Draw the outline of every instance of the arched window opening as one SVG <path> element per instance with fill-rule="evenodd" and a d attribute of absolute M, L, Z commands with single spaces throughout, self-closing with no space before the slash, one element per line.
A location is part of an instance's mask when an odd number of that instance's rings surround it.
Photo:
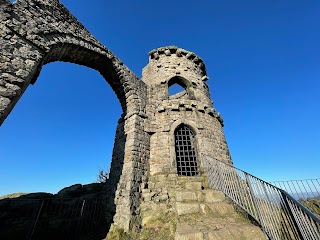
<path fill-rule="evenodd" d="M 179 84 L 177 83 L 174 84 L 170 86 L 169 86 L 168 90 L 169 94 L 169 97 L 175 95 L 184 91 L 185 91 L 185 88 Z"/>
<path fill-rule="evenodd" d="M 199 174 L 197 158 L 196 149 L 196 141 L 194 132 L 187 126 L 183 124 L 179 125 L 181 126 L 178 126 L 174 133 L 175 137 L 175 145 L 176 159 L 177 169 L 178 175 L 189 176 L 194 176 Z"/>
<path fill-rule="evenodd" d="M 188 98 L 189 93 L 188 86 L 188 82 L 186 79 L 179 77 L 174 77 L 170 79 L 168 83 L 168 95 L 169 99 L 184 98 Z"/>

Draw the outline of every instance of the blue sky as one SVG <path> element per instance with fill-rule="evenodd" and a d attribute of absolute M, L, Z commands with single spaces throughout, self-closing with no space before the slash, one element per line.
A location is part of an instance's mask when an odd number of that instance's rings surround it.
<path fill-rule="evenodd" d="M 210 79 L 208 83 L 215 108 L 220 111 L 225 121 L 224 129 L 232 157 L 235 165 L 267 181 L 312 178 L 320 178 L 320 126 L 319 90 L 320 84 L 320 28 L 320 1 L 286 1 L 246 0 L 160 1 L 105 1 L 63 0 L 62 2 L 88 29 L 98 39 L 113 52 L 134 72 L 141 78 L 141 71 L 148 61 L 148 51 L 165 45 L 175 45 L 194 52 L 202 58 L 205 62 Z M 121 112 L 120 105 L 110 87 L 96 71 L 75 64 L 55 62 L 45 65 L 35 85 L 29 87 L 12 112 L 0 128 L 0 195 L 15 192 L 33 192 L 42 191 L 55 193 L 62 188 L 77 183 L 89 183 L 95 181 L 99 167 L 109 168 L 116 124 Z"/>

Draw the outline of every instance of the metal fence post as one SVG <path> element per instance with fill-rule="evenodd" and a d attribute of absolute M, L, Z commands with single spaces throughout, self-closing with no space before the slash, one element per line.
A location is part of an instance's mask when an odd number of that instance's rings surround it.
<path fill-rule="evenodd" d="M 264 232 L 267 234 L 267 232 L 264 225 L 263 220 L 261 216 L 260 211 L 259 209 L 255 198 L 253 189 L 247 173 L 243 173 L 245 174 L 246 182 L 248 185 L 250 193 L 254 206 L 254 207 L 256 211 L 259 222 Z M 268 237 L 269 239 L 269 236 Z"/>
<path fill-rule="evenodd" d="M 289 203 L 288 202 L 287 197 L 281 190 L 281 195 L 284 201 L 285 205 L 288 210 L 291 220 L 292 218 L 292 222 L 293 222 L 298 234 L 300 239 L 303 240 L 305 239 L 302 234 L 300 227 L 295 218 L 291 208 L 290 207 Z"/>
<path fill-rule="evenodd" d="M 34 210 L 34 215 L 33 219 L 34 219 L 33 223 L 32 223 L 28 234 L 26 239 L 29 240 L 31 240 L 37 224 L 39 217 L 41 213 L 42 208 L 44 204 L 44 200 L 42 200 L 40 205 L 38 209 L 38 211 L 36 211 L 37 209 Z"/>

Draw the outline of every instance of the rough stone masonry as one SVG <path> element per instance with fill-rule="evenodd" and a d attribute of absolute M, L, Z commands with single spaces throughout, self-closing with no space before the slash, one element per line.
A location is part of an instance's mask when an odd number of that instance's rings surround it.
<path fill-rule="evenodd" d="M 140 225 L 143 219 L 142 207 L 148 197 L 156 201 L 167 198 L 170 193 L 164 192 L 161 186 L 179 181 L 179 177 L 187 176 L 201 178 L 207 176 L 201 155 L 205 154 L 220 160 L 231 162 L 230 156 L 222 128 L 223 121 L 220 115 L 213 107 L 207 84 L 208 77 L 203 61 L 193 53 L 174 46 L 162 47 L 149 52 L 149 63 L 143 70 L 143 75 L 141 80 L 132 72 L 109 50 L 96 40 L 58 0 L 17 0 L 14 4 L 7 0 L 0 0 L 0 125 L 4 121 L 28 86 L 35 83 L 43 65 L 56 61 L 62 61 L 80 64 L 98 70 L 110 85 L 119 99 L 123 112 L 119 120 L 115 138 L 108 191 L 110 195 L 110 214 L 113 218 L 113 225 L 127 232 Z M 170 96 L 168 89 L 172 85 L 178 85 L 184 88 L 181 92 Z M 157 192 L 156 196 L 145 192 L 151 185 Z"/>

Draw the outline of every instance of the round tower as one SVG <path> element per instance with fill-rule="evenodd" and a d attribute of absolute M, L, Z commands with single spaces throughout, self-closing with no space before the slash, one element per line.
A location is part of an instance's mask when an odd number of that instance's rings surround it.
<path fill-rule="evenodd" d="M 151 135 L 150 140 L 150 175 L 161 174 L 167 173 L 188 176 L 192 176 L 205 174 L 205 167 L 202 156 L 207 155 L 223 161 L 231 162 L 231 160 L 228 149 L 222 129 L 223 125 L 223 121 L 220 115 L 213 107 L 213 103 L 210 97 L 209 90 L 206 81 L 209 79 L 202 59 L 193 53 L 174 46 L 169 46 L 156 49 L 149 52 L 149 64 L 143 69 L 142 80 L 146 83 L 148 97 L 146 110 L 147 118 L 146 131 Z M 181 91 L 171 94 L 170 88 L 175 86 L 180 87 Z"/>

